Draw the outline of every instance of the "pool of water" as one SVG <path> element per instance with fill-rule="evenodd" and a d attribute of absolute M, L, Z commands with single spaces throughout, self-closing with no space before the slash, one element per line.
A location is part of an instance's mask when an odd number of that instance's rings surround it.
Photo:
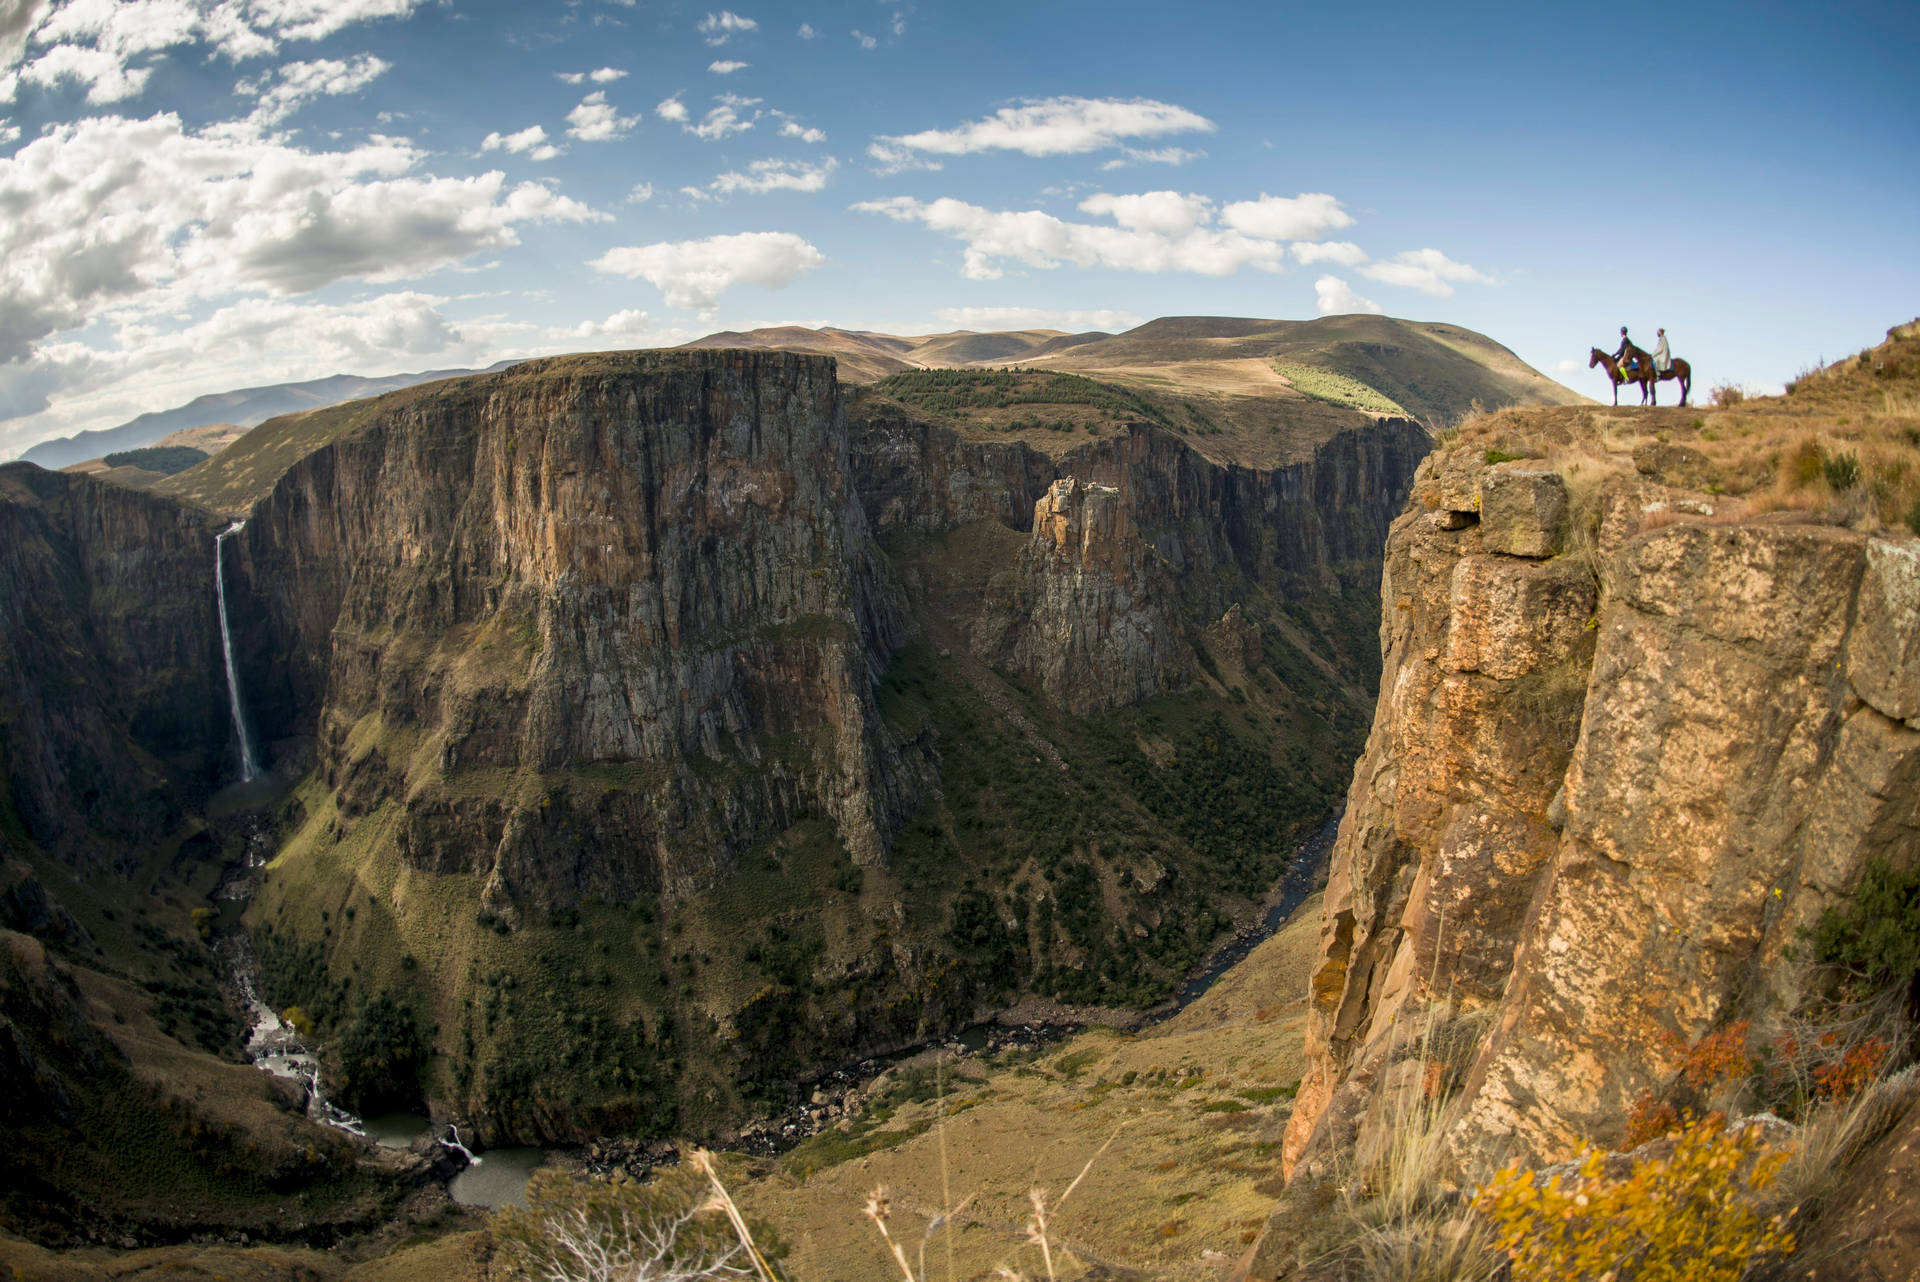
<path fill-rule="evenodd" d="M 509 1147 L 480 1152 L 475 1164 L 460 1172 L 449 1185 L 449 1192 L 454 1201 L 463 1205 L 491 1208 L 505 1205 L 526 1206 L 525 1187 L 530 1175 L 544 1162 L 545 1152 L 537 1147 Z"/>
<path fill-rule="evenodd" d="M 431 1133 L 431 1121 L 426 1115 L 403 1112 L 394 1112 L 368 1117 L 362 1123 L 364 1133 L 382 1147 L 396 1149 L 406 1149 L 414 1140 Z"/>

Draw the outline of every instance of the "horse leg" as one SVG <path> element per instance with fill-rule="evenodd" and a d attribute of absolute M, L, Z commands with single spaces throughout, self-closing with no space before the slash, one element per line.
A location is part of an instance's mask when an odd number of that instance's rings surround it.
<path fill-rule="evenodd" d="M 1657 384 L 1658 380 L 1657 375 L 1648 378 L 1646 382 L 1646 387 L 1648 391 L 1652 405 L 1657 407 Z"/>

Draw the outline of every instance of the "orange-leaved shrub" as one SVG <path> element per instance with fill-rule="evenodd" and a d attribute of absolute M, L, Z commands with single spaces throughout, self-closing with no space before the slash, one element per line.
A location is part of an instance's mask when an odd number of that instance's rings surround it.
<path fill-rule="evenodd" d="M 1473 1206 L 1494 1224 L 1499 1248 L 1511 1258 L 1513 1282 L 1565 1282 L 1570 1279 L 1631 1278 L 1635 1282 L 1736 1282 L 1757 1255 L 1790 1253 L 1793 1243 L 1782 1216 L 1764 1216 L 1752 1204 L 1777 1176 L 1787 1153 L 1761 1154 L 1759 1128 L 1728 1129 L 1725 1119 L 1713 1114 L 1680 1130 L 1670 1156 L 1643 1158 L 1622 1178 L 1608 1176 L 1608 1154 L 1594 1149 L 1583 1154 L 1572 1177 L 1547 1177 L 1512 1164 L 1479 1189 Z"/>

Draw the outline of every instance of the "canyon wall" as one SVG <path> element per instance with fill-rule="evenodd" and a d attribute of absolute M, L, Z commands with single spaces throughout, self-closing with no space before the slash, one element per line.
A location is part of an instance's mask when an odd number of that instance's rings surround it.
<path fill-rule="evenodd" d="M 1715 515 L 1724 500 L 1614 475 L 1571 517 L 1567 482 L 1548 462 L 1487 463 L 1462 447 L 1430 456 L 1386 544 L 1379 702 L 1334 851 L 1308 1030 L 1310 1064 L 1283 1150 L 1290 1172 L 1383 1144 L 1406 1094 L 1422 1089 L 1422 1032 L 1464 1018 L 1486 1033 L 1446 1117 L 1458 1169 L 1475 1171 L 1494 1155 L 1552 1162 L 1585 1141 L 1618 1142 L 1630 1101 L 1675 1077 L 1686 1047 L 1728 1018 L 1780 1016 L 1799 1001 L 1807 971 L 1792 960 L 1803 928 L 1850 894 L 1870 860 L 1911 860 L 1920 840 L 1920 542 L 1901 534 L 1865 533 L 1789 511 L 1734 521 Z"/>
<path fill-rule="evenodd" d="M 704 351 L 535 360 L 503 374 L 400 395 L 364 428 L 298 462 L 256 508 L 244 534 L 246 599 L 259 602 L 249 675 L 269 737 L 318 723 L 317 766 L 352 815 L 394 801 L 406 810 L 399 854 L 418 868 L 485 875 L 495 905 L 684 890 L 725 873 L 737 852 L 811 814 L 829 818 L 858 862 L 881 861 L 891 830 L 917 803 L 916 765 L 877 721 L 870 686 L 905 637 L 904 604 L 882 574 L 851 481 L 832 362 L 780 353 Z M 584 783 L 581 770 L 619 771 L 618 786 Z"/>
<path fill-rule="evenodd" d="M 0 761 L 4 776 L 0 813 L 12 812 L 19 837 L 79 869 L 96 872 L 119 864 L 129 845 L 158 839 L 216 787 L 235 749 L 227 715 L 212 575 L 214 536 L 224 523 L 166 500 L 92 479 L 12 463 L 0 469 Z M 10 825 L 0 822 L 0 845 Z"/>

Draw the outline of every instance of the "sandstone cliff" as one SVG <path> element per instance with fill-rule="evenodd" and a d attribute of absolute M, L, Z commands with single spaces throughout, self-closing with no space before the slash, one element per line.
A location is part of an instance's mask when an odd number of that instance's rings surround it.
<path fill-rule="evenodd" d="M 1283 1156 L 1293 1172 L 1384 1143 L 1399 1100 L 1423 1090 L 1422 1030 L 1467 1029 L 1471 1065 L 1445 1116 L 1456 1170 L 1477 1171 L 1496 1156 L 1557 1161 L 1583 1141 L 1617 1142 L 1631 1101 L 1674 1080 L 1687 1046 L 1732 1018 L 1779 1019 L 1805 998 L 1810 973 L 1794 946 L 1824 908 L 1845 901 L 1872 860 L 1911 865 L 1920 844 L 1920 543 L 1895 514 L 1907 473 L 1896 422 L 1884 467 L 1872 436 L 1817 447 L 1789 397 L 1777 420 L 1749 419 L 1740 437 L 1790 431 L 1815 463 L 1775 484 L 1774 459 L 1752 468 L 1760 443 L 1711 444 L 1741 423 L 1680 410 L 1635 420 L 1509 415 L 1430 455 L 1386 544 L 1379 704 L 1335 846 L 1308 1031 L 1309 1067 Z M 1660 484 L 1663 467 L 1683 456 L 1706 493 Z M 1845 447 L 1857 461 L 1823 482 L 1820 461 Z M 1892 489 L 1854 482 L 1862 457 Z"/>

